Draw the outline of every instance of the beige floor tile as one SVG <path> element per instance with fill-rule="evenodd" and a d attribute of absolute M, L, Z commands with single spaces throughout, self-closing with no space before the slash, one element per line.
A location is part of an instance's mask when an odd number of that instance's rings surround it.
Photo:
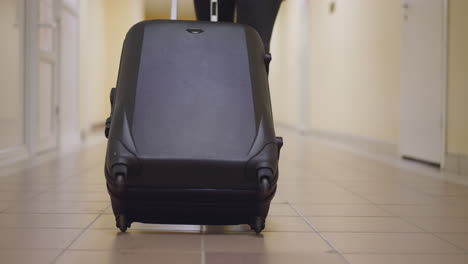
<path fill-rule="evenodd" d="M 4 201 L 0 201 L 0 212 L 2 212 L 6 210 L 8 208 L 14 203 L 12 202 Z"/>
<path fill-rule="evenodd" d="M 325 204 L 327 205 L 320 204 L 316 204 L 312 205 L 308 204 L 293 204 L 293 207 L 297 209 L 299 213 L 305 216 L 390 216 L 390 214 L 374 205 L 368 204 Z"/>
<path fill-rule="evenodd" d="M 200 234 L 186 234 L 151 231 L 134 230 L 126 233 L 122 233 L 117 230 L 103 229 L 90 229 L 83 234 L 72 244 L 71 249 L 90 250 L 108 250 L 123 249 L 135 251 L 160 251 L 183 252 L 197 252 L 201 250 L 201 238 Z"/>
<path fill-rule="evenodd" d="M 14 250 L 8 249 L 10 250 L 0 250 L 0 259 L 2 264 L 49 264 L 60 254 L 61 250 L 33 250 L 29 249 L 21 250 Z"/>
<path fill-rule="evenodd" d="M 423 232 L 423 230 L 413 225 L 408 223 L 397 217 L 308 217 L 309 221 L 321 232 Z"/>
<path fill-rule="evenodd" d="M 241 252 L 237 253 L 217 252 L 215 253 L 206 253 L 206 264 L 217 264 L 221 263 L 228 264 L 286 264 L 284 263 L 293 264 L 309 264 L 313 263 L 322 264 L 345 264 L 346 262 L 343 258 L 337 254 L 331 253 L 319 253 L 315 252 L 309 253 L 252 253 Z"/>
<path fill-rule="evenodd" d="M 417 253 L 421 254 L 428 253 L 461 253 L 458 248 L 438 238 L 431 234 L 415 233 L 331 233 L 325 232 L 324 235 L 340 252 L 345 253 Z"/>
<path fill-rule="evenodd" d="M 417 185 L 413 187 L 421 192 L 433 195 L 455 195 L 468 196 L 468 186 L 460 185 L 462 184 L 450 183 L 446 183 L 432 184 L 424 183 L 426 184 Z"/>
<path fill-rule="evenodd" d="M 237 234 L 241 233 L 248 234 L 252 234 L 253 232 L 250 227 L 250 226 L 246 224 L 241 224 L 243 225 L 206 225 L 200 226 L 200 229 L 202 233 L 207 234 L 224 234 L 233 233 Z"/>
<path fill-rule="evenodd" d="M 3 213 L 5 214 L 0 214 L 0 228 L 86 228 L 93 220 L 97 218 L 97 215 L 89 214 L 7 214 Z"/>
<path fill-rule="evenodd" d="M 306 222 L 302 217 L 277 216 L 268 216 L 266 222 L 266 227 L 264 232 L 315 232 Z"/>
<path fill-rule="evenodd" d="M 0 201 L 24 201 L 28 200 L 32 198 L 40 193 L 40 191 L 29 191 L 25 192 L 9 191 L 0 191 Z"/>
<path fill-rule="evenodd" d="M 71 178 L 70 175 L 54 175 L 50 176 L 50 175 L 42 173 L 33 172 L 33 175 L 28 176 L 20 175 L 22 174 L 16 175 L 12 175 L 4 178 L 0 178 L 0 183 L 14 184 L 23 185 L 54 185 L 62 183 L 67 180 Z"/>
<path fill-rule="evenodd" d="M 102 202 L 85 202 L 63 201 L 33 201 L 29 202 L 23 202 L 15 204 L 8 208 L 5 212 L 12 213 L 78 213 L 93 214 L 100 213 L 108 207 L 110 203 Z"/>
<path fill-rule="evenodd" d="M 405 220 L 414 224 L 429 232 L 445 232 L 449 233 L 454 232 L 454 233 L 459 232 L 463 232 L 468 233 L 468 218 L 459 218 L 437 217 L 406 217 Z"/>
<path fill-rule="evenodd" d="M 298 215 L 292 207 L 288 204 L 281 204 L 273 203 L 270 205 L 269 214 L 271 216 L 298 216 Z"/>
<path fill-rule="evenodd" d="M 61 183 L 66 184 L 78 184 L 76 185 L 82 184 L 96 185 L 101 184 L 105 186 L 106 182 L 106 180 L 104 177 L 104 172 L 101 172 L 102 176 L 100 177 L 92 176 L 94 177 L 85 177 L 81 175 L 78 177 L 72 177 Z"/>
<path fill-rule="evenodd" d="M 73 240 L 79 235 L 82 230 L 80 229 L 0 229 L 0 249 L 60 249 L 65 248 L 70 245 Z"/>
<path fill-rule="evenodd" d="M 257 253 L 271 252 L 280 253 L 296 253 L 325 252 L 332 249 L 315 233 L 289 232 L 266 232 L 261 235 L 249 234 L 209 234 L 203 236 L 205 249 L 208 252 L 234 252 Z"/>
<path fill-rule="evenodd" d="M 446 204 L 444 205 L 381 205 L 380 207 L 393 215 L 399 216 L 432 217 L 464 217 L 468 218 L 468 207 L 461 205 L 452 205 Z"/>
<path fill-rule="evenodd" d="M 468 200 L 468 196 L 464 195 L 465 196 L 458 196 L 454 195 L 456 196 L 432 196 L 434 197 L 433 199 L 435 200 L 433 204 L 438 205 L 440 205 L 439 204 L 443 206 L 446 205 L 454 205 L 452 206 L 460 205 L 462 206 L 466 204 Z"/>
<path fill-rule="evenodd" d="M 81 184 L 69 183 L 65 183 L 55 187 L 52 191 L 58 192 L 75 193 L 73 192 L 84 193 L 103 193 L 107 194 L 107 189 L 105 184 Z"/>
<path fill-rule="evenodd" d="M 357 254 L 355 255 L 345 255 L 346 259 L 352 264 L 464 264 L 468 263 L 468 255 L 452 255 L 448 254 L 430 255 L 431 254 L 425 255 L 394 255 L 396 254 L 390 255 L 385 254 L 373 255 L 364 255 Z"/>
<path fill-rule="evenodd" d="M 197 264 L 201 263 L 201 252 L 140 252 L 120 250 L 106 251 L 98 251 L 68 250 L 58 259 L 57 264 L 108 264 L 149 263 L 192 264 Z"/>
<path fill-rule="evenodd" d="M 459 247 L 463 248 L 464 250 L 468 250 L 468 233 L 437 233 L 436 236 L 440 237 Z"/>
<path fill-rule="evenodd" d="M 425 195 L 419 194 L 415 194 L 406 192 L 404 193 L 384 193 L 372 195 L 366 194 L 361 196 L 375 204 L 381 204 L 402 205 L 433 204 L 437 202 L 437 199 Z"/>
<path fill-rule="evenodd" d="M 106 209 L 104 213 L 105 214 L 109 214 L 114 215 L 113 211 L 112 206 L 108 206 L 110 207 Z"/>
<path fill-rule="evenodd" d="M 202 231 L 208 233 L 246 232 L 252 232 L 248 225 L 239 225 L 217 226 L 204 226 L 202 227 L 198 225 L 171 225 L 132 223 L 131 230 L 145 230 L 183 232 L 198 232 Z M 279 216 L 269 216 L 267 219 L 265 232 L 314 232 L 301 217 Z M 115 220 L 115 216 L 108 214 L 104 214 L 98 218 L 96 222 L 90 227 L 94 229 L 116 229 Z"/>
<path fill-rule="evenodd" d="M 136 223 L 132 223 L 130 230 L 149 230 L 165 232 L 165 231 L 174 232 L 180 231 L 181 232 L 200 232 L 202 228 L 198 225 L 172 225 L 150 224 Z M 117 230 L 116 225 L 115 218 L 113 214 L 102 214 L 91 227 L 93 229 L 108 229 Z"/>
<path fill-rule="evenodd" d="M 0 183 L 0 191 L 3 192 L 30 192 L 28 191 L 38 192 L 45 191 L 49 189 L 54 187 L 55 185 L 48 184 L 38 185 L 40 184 L 20 183 Z"/>
<path fill-rule="evenodd" d="M 408 192 L 412 190 L 409 186 L 398 184 L 379 181 L 367 182 L 345 181 L 341 181 L 337 183 L 339 184 L 348 190 L 361 195 L 376 195 L 385 193 L 386 194 L 392 194 L 404 192 Z"/>
<path fill-rule="evenodd" d="M 294 193 L 298 192 L 307 193 L 314 193 L 323 195 L 328 194 L 339 194 L 345 192 L 347 192 L 344 188 L 340 187 L 333 183 L 328 181 L 316 181 L 304 183 L 301 183 L 300 180 L 293 180 L 295 181 L 285 183 L 280 185 L 278 185 L 278 189 L 285 193 Z"/>
<path fill-rule="evenodd" d="M 370 204 L 370 202 L 360 197 L 349 192 L 328 193 L 324 192 L 325 193 L 319 193 L 299 192 L 295 193 L 291 192 L 292 193 L 283 193 L 284 197 L 287 201 L 291 203 L 314 204 Z"/>
<path fill-rule="evenodd" d="M 108 194 L 106 193 L 90 193 L 56 192 L 48 192 L 35 197 L 36 202 L 37 201 L 67 201 L 90 202 L 110 202 L 110 198 Z"/>

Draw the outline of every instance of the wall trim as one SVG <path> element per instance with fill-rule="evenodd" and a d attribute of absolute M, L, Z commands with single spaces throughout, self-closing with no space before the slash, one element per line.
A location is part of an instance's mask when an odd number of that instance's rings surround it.
<path fill-rule="evenodd" d="M 468 176 L 468 155 L 463 154 L 445 153 L 445 165 L 443 169 L 445 171 L 461 175 Z"/>
<path fill-rule="evenodd" d="M 397 143 L 383 141 L 361 136 L 350 134 L 331 131 L 326 130 L 316 129 L 310 128 L 306 130 L 299 129 L 293 126 L 279 122 L 276 123 L 278 127 L 296 131 L 297 132 L 304 135 L 309 135 L 322 140 L 328 141 L 341 146 L 349 149 L 355 152 L 363 152 L 367 154 L 376 155 L 389 159 L 388 158 L 395 160 L 398 159 L 398 147 Z"/>

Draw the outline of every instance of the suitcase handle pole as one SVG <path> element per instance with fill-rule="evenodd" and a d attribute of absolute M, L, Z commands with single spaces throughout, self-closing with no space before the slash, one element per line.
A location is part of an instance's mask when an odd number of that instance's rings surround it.
<path fill-rule="evenodd" d="M 210 21 L 214 22 L 218 22 L 218 0 L 211 0 L 210 3 Z"/>
<path fill-rule="evenodd" d="M 218 22 L 218 0 L 210 0 L 210 21 L 214 22 Z M 171 0 L 171 14 L 170 19 L 173 20 L 177 20 L 178 8 L 178 0 Z"/>
<path fill-rule="evenodd" d="M 171 14 L 170 19 L 173 20 L 177 20 L 178 6 L 178 0 L 171 0 Z"/>

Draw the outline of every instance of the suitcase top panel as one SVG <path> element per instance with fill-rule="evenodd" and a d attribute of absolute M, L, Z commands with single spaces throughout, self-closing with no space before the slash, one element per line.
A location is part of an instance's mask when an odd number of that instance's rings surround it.
<path fill-rule="evenodd" d="M 265 67 L 261 65 L 250 65 L 248 47 L 246 39 L 245 26 L 226 23 L 155 21 L 144 24 L 140 61 L 131 129 L 135 145 L 139 153 L 143 156 L 158 158 L 199 159 L 212 159 L 237 160 L 246 157 L 256 137 L 257 130 L 250 67 Z"/>

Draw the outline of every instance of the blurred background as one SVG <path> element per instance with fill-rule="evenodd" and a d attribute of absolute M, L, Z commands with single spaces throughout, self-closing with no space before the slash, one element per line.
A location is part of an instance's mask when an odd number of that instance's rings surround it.
<path fill-rule="evenodd" d="M 275 120 L 278 127 L 352 148 L 387 157 L 405 157 L 425 162 L 453 172 L 468 174 L 468 52 L 468 0 L 285 0 L 282 4 L 273 33 L 270 85 Z M 122 43 L 127 30 L 135 23 L 147 19 L 168 19 L 170 14 L 170 0 L 0 0 L 0 79 L 1 83 L 0 108 L 0 165 L 30 158 L 36 158 L 46 153 L 62 153 L 104 141 L 104 123 L 110 112 L 109 92 L 116 82 Z M 195 20 L 192 0 L 179 0 L 179 19 Z"/>

